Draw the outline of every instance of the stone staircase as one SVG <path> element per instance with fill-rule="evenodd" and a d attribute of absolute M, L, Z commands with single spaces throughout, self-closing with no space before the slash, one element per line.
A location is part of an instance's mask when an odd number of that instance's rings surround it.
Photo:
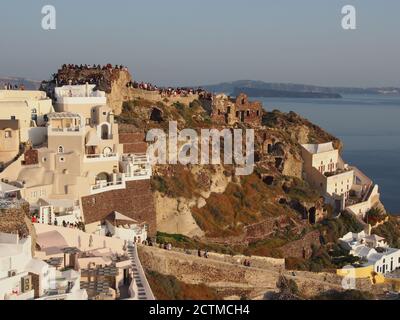
<path fill-rule="evenodd" d="M 143 269 L 140 262 L 137 251 L 137 248 L 135 244 L 130 243 L 127 249 L 127 252 L 131 263 L 132 271 L 132 281 L 129 288 L 130 298 L 126 300 L 156 300 L 151 289 L 148 282 Z"/>

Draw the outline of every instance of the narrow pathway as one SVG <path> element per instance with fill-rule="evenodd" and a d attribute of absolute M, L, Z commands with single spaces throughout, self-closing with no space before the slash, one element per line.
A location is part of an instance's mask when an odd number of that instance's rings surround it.
<path fill-rule="evenodd" d="M 137 246 L 130 242 L 127 250 L 129 258 L 131 262 L 133 279 L 129 287 L 129 291 L 130 297 L 126 300 L 155 300 L 155 298 L 146 277 L 138 256 L 137 250 Z"/>

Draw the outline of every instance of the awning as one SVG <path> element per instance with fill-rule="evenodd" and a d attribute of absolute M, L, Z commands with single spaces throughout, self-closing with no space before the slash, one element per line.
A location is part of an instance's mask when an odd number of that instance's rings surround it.
<path fill-rule="evenodd" d="M 129 225 L 138 224 L 138 221 L 128 217 L 116 211 L 114 211 L 108 216 L 107 216 L 106 220 L 107 220 L 114 224 L 118 226 L 123 225 Z"/>
<path fill-rule="evenodd" d="M 15 186 L 7 184 L 3 182 L 0 182 L 0 192 L 3 193 L 16 192 L 20 190 L 22 189 Z"/>
<path fill-rule="evenodd" d="M 96 133 L 92 131 L 90 132 L 89 132 L 86 145 L 87 147 L 98 146 L 100 144 L 100 140 Z"/>
<path fill-rule="evenodd" d="M 42 198 L 38 200 L 37 204 L 40 206 L 52 206 L 56 212 L 63 211 L 67 209 L 69 209 L 74 208 L 75 204 L 76 203 L 72 200 L 68 199 L 42 199 Z"/>

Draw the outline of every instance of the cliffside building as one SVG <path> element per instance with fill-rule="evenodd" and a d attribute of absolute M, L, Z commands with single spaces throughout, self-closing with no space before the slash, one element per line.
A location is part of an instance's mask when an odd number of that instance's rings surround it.
<path fill-rule="evenodd" d="M 379 197 L 378 186 L 376 185 L 358 169 L 345 163 L 339 154 L 339 150 L 335 149 L 332 142 L 321 144 L 306 144 L 302 145 L 302 157 L 304 161 L 303 170 L 303 176 L 312 186 L 321 192 L 324 197 L 326 202 L 331 204 L 336 211 L 340 211 L 347 210 L 363 218 L 368 210 L 369 210 L 379 202 Z"/>
<path fill-rule="evenodd" d="M 46 132 L 43 126 L 45 122 L 44 116 L 53 111 L 52 100 L 47 98 L 45 93 L 40 91 L 4 90 L 0 90 L 0 163 L 6 164 L 14 159 L 18 154 L 22 143 L 29 143 L 34 145 L 38 145 L 42 143 Z"/>
<path fill-rule="evenodd" d="M 369 225 L 365 230 L 359 233 L 349 233 L 339 239 L 339 242 L 343 248 L 353 255 L 364 259 L 364 266 L 371 266 L 375 272 L 383 274 L 391 273 L 400 267 L 400 250 L 389 247 L 384 238 L 371 234 L 371 229 Z"/>
<path fill-rule="evenodd" d="M 21 194 L 28 201 L 38 217 L 38 222 L 62 225 L 66 223 L 73 224 L 84 222 L 87 232 L 100 232 L 102 223 L 113 210 L 102 211 L 99 204 L 93 196 L 115 191 L 121 191 L 127 197 L 131 196 L 125 192 L 128 188 L 128 184 L 136 186 L 138 181 L 148 181 L 148 186 L 152 171 L 150 163 L 146 154 L 124 154 L 124 145 L 119 142 L 118 125 L 114 119 L 114 114 L 106 103 L 105 92 L 95 91 L 95 85 L 87 85 L 55 87 L 55 112 L 51 112 L 44 115 L 46 134 L 47 139 L 41 147 L 34 148 L 26 152 L 22 161 L 16 162 L 0 174 L 0 178 L 21 188 Z M 99 208 L 95 217 L 93 212 L 82 204 L 84 198 Z M 134 208 L 126 207 L 122 213 L 136 219 Z M 143 192 L 145 193 L 147 185 L 142 183 Z M 108 202 L 113 205 L 113 198 Z M 147 204 L 146 209 L 152 206 Z"/>
<path fill-rule="evenodd" d="M 31 247 L 31 237 L 23 238 L 20 239 L 18 235 L 12 234 L 0 233 L 0 300 L 31 300 L 35 299 L 42 300 L 87 300 L 87 295 L 86 291 L 80 288 L 80 273 L 73 270 L 60 271 L 41 260 L 32 258 Z"/>

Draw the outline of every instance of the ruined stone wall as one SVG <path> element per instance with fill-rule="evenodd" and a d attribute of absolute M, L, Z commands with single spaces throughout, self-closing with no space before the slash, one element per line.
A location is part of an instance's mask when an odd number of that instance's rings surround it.
<path fill-rule="evenodd" d="M 173 275 L 179 280 L 191 284 L 197 284 L 202 283 L 214 288 L 224 296 L 224 293 L 241 296 L 243 293 L 252 298 L 262 297 L 265 293 L 277 290 L 276 283 L 281 273 L 274 268 L 250 268 L 231 263 L 210 259 L 200 258 L 194 255 L 189 255 L 172 251 L 168 251 L 154 247 L 149 247 L 139 246 L 139 255 L 141 263 L 145 269 L 155 271 L 165 275 Z M 340 277 L 334 274 L 322 273 L 296 272 L 296 277 L 290 272 L 283 271 L 281 272 L 288 278 L 295 280 L 298 285 L 300 290 L 305 294 L 311 296 L 330 289 L 342 290 Z"/>
<path fill-rule="evenodd" d="M 85 197 L 82 198 L 82 204 L 85 224 L 91 224 L 102 220 L 112 212 L 115 211 L 119 212 L 141 223 L 146 222 L 149 227 L 149 235 L 155 235 L 157 229 L 156 224 L 156 217 L 154 205 L 154 198 L 151 191 L 150 180 L 144 180 L 140 181 L 133 181 L 127 182 L 126 189 L 119 190 L 115 190 L 98 194 Z"/>
<path fill-rule="evenodd" d="M 211 118 L 212 117 L 213 122 L 222 124 L 233 125 L 236 123 L 243 123 L 248 124 L 254 126 L 260 126 L 262 121 L 262 104 L 257 101 L 253 102 L 249 101 L 247 96 L 244 94 L 242 94 L 237 97 L 235 101 L 228 97 L 224 95 L 218 95 L 213 98 Z"/>

